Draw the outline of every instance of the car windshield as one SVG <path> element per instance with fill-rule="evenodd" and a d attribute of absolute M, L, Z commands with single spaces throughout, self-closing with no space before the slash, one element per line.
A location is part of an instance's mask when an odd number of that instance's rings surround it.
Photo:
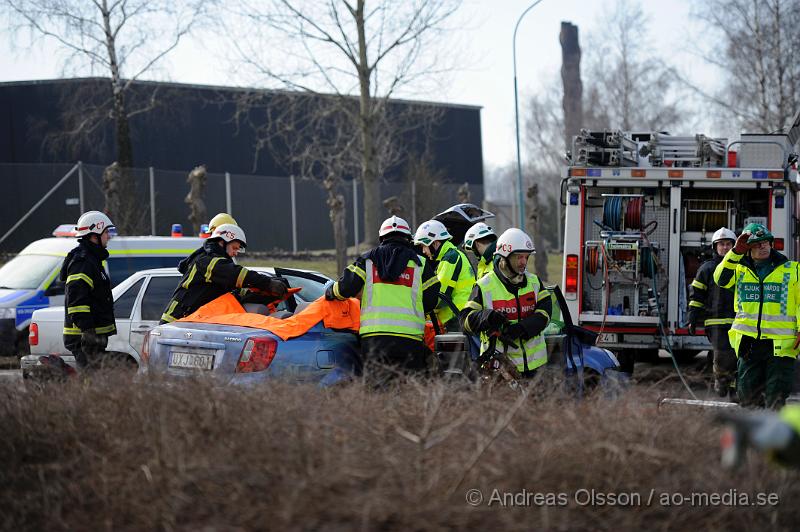
<path fill-rule="evenodd" d="M 296 295 L 306 302 L 314 301 L 324 294 L 325 285 L 313 279 L 309 279 L 304 277 L 295 276 L 283 273 L 283 276 L 288 280 L 291 287 L 299 287 L 303 289 Z"/>
<path fill-rule="evenodd" d="M 64 260 L 62 257 L 46 255 L 19 255 L 0 268 L 0 288 L 13 289 L 34 289 L 38 288 L 55 267 Z"/>

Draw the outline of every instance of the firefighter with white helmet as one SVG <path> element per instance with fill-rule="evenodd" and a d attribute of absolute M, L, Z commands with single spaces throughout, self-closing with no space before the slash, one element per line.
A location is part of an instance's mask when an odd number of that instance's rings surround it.
<path fill-rule="evenodd" d="M 107 215 L 98 211 L 90 211 L 81 215 L 75 228 L 75 233 L 78 238 L 78 246 L 69 252 L 62 265 L 60 276 L 65 285 L 65 316 L 63 334 L 65 347 L 74 355 L 77 366 L 82 369 L 96 366 L 102 361 L 100 355 L 105 351 L 109 336 L 116 334 L 113 300 L 110 281 L 103 265 L 109 254 L 106 248 L 111 237 L 109 230 L 115 227 Z"/>
<path fill-rule="evenodd" d="M 234 263 L 233 258 L 247 245 L 245 233 L 240 227 L 234 224 L 220 224 L 200 248 L 178 264 L 178 269 L 183 276 L 161 317 L 161 323 L 168 323 L 184 317 L 194 312 L 199 308 L 220 296 L 237 289 L 255 288 L 273 299 L 286 297 L 288 284 L 283 280 L 255 272 Z"/>
<path fill-rule="evenodd" d="M 496 242 L 498 237 L 493 229 L 484 222 L 478 222 L 467 230 L 464 241 L 464 248 L 468 251 L 473 251 L 478 260 L 477 267 L 477 278 L 479 279 L 491 271 Z"/>
<path fill-rule="evenodd" d="M 209 222 L 208 227 L 209 233 L 213 233 L 217 227 L 221 225 L 226 224 L 238 225 L 236 221 L 230 214 L 223 212 L 216 214 Z"/>
<path fill-rule="evenodd" d="M 366 373 L 371 380 L 379 383 L 388 377 L 386 370 L 390 368 L 395 371 L 420 371 L 426 368 L 428 351 L 423 341 L 426 317 L 436 306 L 440 284 L 435 274 L 431 261 L 417 254 L 411 242 L 411 231 L 408 223 L 400 217 L 391 216 L 382 223 L 379 229 L 379 245 L 365 253 L 345 269 L 339 279 L 327 287 L 325 296 L 329 300 L 343 300 L 349 297 L 360 297 L 361 308 L 359 332 Z"/>
<path fill-rule="evenodd" d="M 414 243 L 420 247 L 425 256 L 434 261 L 436 265 L 436 274 L 441 284 L 442 292 L 453 304 L 459 312 L 464 308 L 475 281 L 475 275 L 471 264 L 467 258 L 451 241 L 452 236 L 444 225 L 436 220 L 429 220 L 420 225 L 414 236 Z M 438 320 L 448 330 L 457 329 L 457 322 L 458 316 L 454 314 L 450 306 L 443 300 L 438 303 L 435 313 Z"/>
<path fill-rule="evenodd" d="M 688 310 L 688 328 L 690 333 L 694 335 L 698 325 L 703 325 L 708 339 L 712 346 L 708 356 L 713 362 L 714 387 L 719 396 L 724 397 L 728 395 L 735 398 L 736 368 L 736 355 L 729 342 L 728 333 L 734 320 L 735 312 L 732 291 L 720 287 L 713 279 L 714 271 L 728 251 L 733 248 L 737 235 L 730 229 L 722 227 L 712 235 L 712 258 L 704 262 L 699 268 L 690 286 Z"/>
<path fill-rule="evenodd" d="M 521 376 L 532 376 L 535 370 L 547 362 L 547 352 L 542 333 L 549 322 L 552 311 L 552 297 L 550 292 L 544 288 L 538 276 L 526 270 L 528 259 L 535 250 L 532 238 L 519 228 L 509 228 L 497 239 L 492 271 L 477 281 L 465 308 L 461 313 L 462 324 L 466 332 L 481 335 L 481 350 L 486 351 L 492 344 L 488 338 L 495 334 L 500 335 L 499 341 Z"/>

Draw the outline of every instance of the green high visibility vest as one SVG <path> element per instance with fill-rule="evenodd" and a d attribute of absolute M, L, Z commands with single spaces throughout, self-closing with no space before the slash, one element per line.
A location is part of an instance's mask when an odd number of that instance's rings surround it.
<path fill-rule="evenodd" d="M 734 307 L 736 314 L 729 335 L 731 345 L 737 352 L 743 335 L 759 339 L 773 339 L 775 356 L 797 357 L 798 351 L 793 348 L 798 330 L 797 307 L 800 302 L 800 264 L 794 261 L 788 261 L 779 265 L 761 281 L 756 273 L 749 266 L 738 263 L 743 256 L 729 251 L 714 272 L 714 281 L 720 283 L 725 269 L 735 271 L 728 281 L 719 285 L 725 288 L 735 288 Z"/>
<path fill-rule="evenodd" d="M 436 274 L 441 284 L 441 292 L 450 298 L 457 309 L 461 311 L 467 303 L 475 282 L 475 276 L 468 258 L 449 240 L 444 242 L 438 254 L 438 261 Z M 450 307 L 441 301 L 435 312 L 439 320 L 443 324 L 455 317 Z"/>
<path fill-rule="evenodd" d="M 504 313 L 511 323 L 516 323 L 522 319 L 533 315 L 536 311 L 535 307 L 538 300 L 545 295 L 546 291 L 542 289 L 538 276 L 525 271 L 526 281 L 525 286 L 519 289 L 517 296 L 509 292 L 497 276 L 496 272 L 493 271 L 476 281 L 481 289 L 484 309 L 493 309 Z M 525 341 L 519 340 L 515 343 L 522 344 L 515 347 L 508 346 L 507 353 L 519 372 L 528 371 L 538 368 L 547 362 L 547 355 L 544 335 L 540 334 Z M 482 353 L 488 349 L 488 338 L 482 337 L 481 348 Z"/>
<path fill-rule="evenodd" d="M 425 263 L 424 257 L 419 257 L 422 264 L 418 265 L 411 259 L 397 280 L 390 282 L 381 279 L 372 260 L 367 260 L 365 266 L 365 284 L 362 292 L 359 335 L 364 336 L 377 334 L 400 336 L 422 341 L 424 335 L 425 319 L 423 304 L 422 275 Z"/>
<path fill-rule="evenodd" d="M 487 263 L 486 258 L 482 257 L 478 260 L 477 267 L 477 280 L 483 277 L 492 271 L 493 267 L 493 261 L 488 261 Z"/>

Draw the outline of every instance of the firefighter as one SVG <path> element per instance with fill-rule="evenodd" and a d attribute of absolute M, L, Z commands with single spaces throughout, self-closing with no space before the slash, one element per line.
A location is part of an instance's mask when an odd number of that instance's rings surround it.
<path fill-rule="evenodd" d="M 110 281 L 103 265 L 109 254 L 106 248 L 111 237 L 109 230 L 115 226 L 108 216 L 98 211 L 90 211 L 81 215 L 75 228 L 78 244 L 65 258 L 61 269 L 60 278 L 66 285 L 65 300 L 65 316 L 63 332 L 64 346 L 74 355 L 77 366 L 81 369 L 98 366 L 102 361 L 101 355 L 105 352 L 109 336 L 116 334 L 113 300 Z"/>
<path fill-rule="evenodd" d="M 525 270 L 530 256 L 535 250 L 532 240 L 525 232 L 517 228 L 510 228 L 500 235 L 496 242 L 492 271 L 478 280 L 460 317 L 465 332 L 482 335 L 481 351 L 485 352 L 490 346 L 489 337 L 494 334 L 501 334 L 499 342 L 501 350 L 507 349 L 507 354 L 521 376 L 532 376 L 536 369 L 547 362 L 547 351 L 542 333 L 549 322 L 552 310 L 552 294 L 543 287 L 539 277 Z"/>
<path fill-rule="evenodd" d="M 465 251 L 473 251 L 477 259 L 477 279 L 481 278 L 492 270 L 492 264 L 497 236 L 493 229 L 483 222 L 479 222 L 469 228 L 465 234 L 464 247 Z"/>
<path fill-rule="evenodd" d="M 736 241 L 734 246 L 715 269 L 713 280 L 723 288 L 734 290 L 734 307 L 736 314 L 729 335 L 730 342 L 738 357 L 737 390 L 740 402 L 743 406 L 782 407 L 791 391 L 794 378 L 794 366 L 800 344 L 800 324 L 798 320 L 798 306 L 800 302 L 800 264 L 787 258 L 771 247 L 775 238 L 765 226 L 750 222 Z"/>
<path fill-rule="evenodd" d="M 202 238 L 206 238 L 210 237 L 216 227 L 223 224 L 229 224 L 238 225 L 234 218 L 228 213 L 221 212 L 214 216 L 209 223 L 201 226 L 201 231 L 199 235 Z"/>
<path fill-rule="evenodd" d="M 208 225 L 208 229 L 209 233 L 213 234 L 214 230 L 220 225 L 227 224 L 238 225 L 234 218 L 228 213 L 221 212 L 214 216 L 210 221 Z"/>
<path fill-rule="evenodd" d="M 734 320 L 733 292 L 729 289 L 723 289 L 713 281 L 714 271 L 725 255 L 734 245 L 736 238 L 735 232 L 723 227 L 716 231 L 712 238 L 712 247 L 713 257 L 702 264 L 698 270 L 690 289 L 688 318 L 690 334 L 695 334 L 698 324 L 702 323 L 705 329 L 705 333 L 712 347 L 708 355 L 713 363 L 714 389 L 721 398 L 735 392 L 736 356 L 729 342 L 728 333 Z"/>
<path fill-rule="evenodd" d="M 216 227 L 211 236 L 204 242 L 203 246 L 181 262 L 178 269 L 184 275 L 172 296 L 161 318 L 161 323 L 168 323 L 189 315 L 205 304 L 228 292 L 243 288 L 256 288 L 273 298 L 280 299 L 287 295 L 287 286 L 285 282 L 250 270 L 234 263 L 233 259 L 246 244 L 246 238 L 243 230 L 234 224 L 223 224 Z"/>
<path fill-rule="evenodd" d="M 414 236 L 414 244 L 420 246 L 424 255 L 436 263 L 436 274 L 440 282 L 444 294 L 453 304 L 460 313 L 468 299 L 475 281 L 475 275 L 471 264 L 465 255 L 451 242 L 452 236 L 444 225 L 436 220 L 429 220 L 420 225 Z M 458 317 L 444 300 L 440 300 L 435 311 L 436 317 L 446 330 L 456 330 Z"/>
<path fill-rule="evenodd" d="M 410 227 L 404 219 L 393 216 L 384 221 L 379 230 L 379 246 L 368 251 L 346 268 L 339 279 L 327 287 L 325 297 L 329 300 L 360 296 L 361 307 L 359 336 L 367 374 L 379 382 L 385 371 L 418 371 L 426 369 L 429 352 L 423 342 L 426 314 L 433 312 L 437 302 L 440 285 L 431 262 L 418 255 L 411 243 Z"/>

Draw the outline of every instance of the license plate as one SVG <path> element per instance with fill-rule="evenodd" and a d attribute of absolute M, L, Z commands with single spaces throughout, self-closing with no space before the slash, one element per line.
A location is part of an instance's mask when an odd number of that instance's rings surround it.
<path fill-rule="evenodd" d="M 617 333 L 601 333 L 598 337 L 598 344 L 612 344 L 617 343 L 618 340 Z"/>
<path fill-rule="evenodd" d="M 191 353 L 171 352 L 169 366 L 176 368 L 183 368 L 207 370 L 213 369 L 214 355 L 207 355 Z"/>

